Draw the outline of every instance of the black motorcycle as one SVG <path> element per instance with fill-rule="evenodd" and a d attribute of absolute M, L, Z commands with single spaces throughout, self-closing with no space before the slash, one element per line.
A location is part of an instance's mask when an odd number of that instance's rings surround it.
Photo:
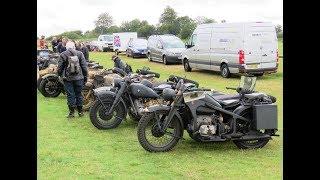
<path fill-rule="evenodd" d="M 141 117 L 141 113 L 144 107 L 149 106 L 153 104 L 161 104 L 165 103 L 161 97 L 161 94 L 164 89 L 173 89 L 177 82 L 168 81 L 168 82 L 154 84 L 147 80 L 149 78 L 146 76 L 154 77 L 156 74 L 147 74 L 145 75 L 129 75 L 122 79 L 114 79 L 113 87 L 101 87 L 94 90 L 95 100 L 89 111 L 91 121 L 93 125 L 99 129 L 108 129 L 115 128 L 126 118 L 127 114 L 135 121 L 139 121 Z M 189 83 L 188 86 L 196 86 L 193 84 Z"/>
<path fill-rule="evenodd" d="M 214 96 L 210 91 L 201 91 L 197 89 L 188 89 L 181 80 L 176 87 L 176 91 L 170 90 L 166 96 L 166 100 L 171 102 L 167 106 L 161 105 L 156 105 L 145 108 L 143 115 L 139 122 L 138 127 L 137 134 L 139 142 L 144 149 L 151 152 L 159 152 L 171 150 L 183 136 L 183 131 L 186 130 L 191 138 L 199 142 L 218 142 L 232 140 L 238 148 L 261 148 L 265 146 L 271 138 L 271 136 L 276 136 L 277 126 L 277 106 L 273 103 L 277 100 L 271 96 L 261 93 L 252 91 L 255 85 L 256 77 L 242 77 L 239 88 L 227 88 L 237 90 L 238 95 L 220 95 Z"/>

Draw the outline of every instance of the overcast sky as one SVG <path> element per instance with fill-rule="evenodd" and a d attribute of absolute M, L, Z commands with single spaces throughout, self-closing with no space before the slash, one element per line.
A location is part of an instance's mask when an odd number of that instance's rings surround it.
<path fill-rule="evenodd" d="M 119 25 L 124 21 L 129 21 L 137 18 L 141 20 L 146 20 L 151 24 L 157 25 L 160 15 L 168 4 L 170 6 L 177 12 L 178 16 L 188 16 L 192 18 L 199 16 L 205 16 L 214 19 L 219 22 L 224 19 L 228 22 L 262 21 L 269 21 L 275 24 L 283 24 L 283 4 L 282 0 L 52 0 L 38 0 L 37 9 L 37 36 L 43 35 L 48 36 L 61 33 L 65 31 L 80 30 L 85 31 L 94 29 L 94 22 L 100 13 L 107 12 L 114 18 L 114 24 Z"/>

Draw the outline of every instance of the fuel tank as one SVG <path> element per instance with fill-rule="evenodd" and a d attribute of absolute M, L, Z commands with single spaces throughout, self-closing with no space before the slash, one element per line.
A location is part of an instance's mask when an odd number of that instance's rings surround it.
<path fill-rule="evenodd" d="M 158 98 L 159 96 L 155 91 L 148 87 L 140 83 L 131 83 L 129 89 L 130 87 L 131 94 L 136 98 Z"/>

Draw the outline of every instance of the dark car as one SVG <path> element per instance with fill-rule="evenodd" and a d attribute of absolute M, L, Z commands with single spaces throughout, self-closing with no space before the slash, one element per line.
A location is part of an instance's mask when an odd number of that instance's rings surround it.
<path fill-rule="evenodd" d="M 148 42 L 148 49 L 147 56 L 150 62 L 151 61 L 157 61 L 165 63 L 163 64 L 174 63 L 181 63 L 181 54 L 185 49 L 185 45 L 180 38 L 177 37 L 173 35 L 153 35 L 149 37 Z"/>
<path fill-rule="evenodd" d="M 136 39 L 130 39 L 129 43 L 128 41 L 128 46 L 126 51 L 126 55 L 129 57 L 130 56 L 134 58 L 137 57 L 146 57 L 147 51 L 147 45 L 148 41 L 145 39 L 138 38 Z"/>

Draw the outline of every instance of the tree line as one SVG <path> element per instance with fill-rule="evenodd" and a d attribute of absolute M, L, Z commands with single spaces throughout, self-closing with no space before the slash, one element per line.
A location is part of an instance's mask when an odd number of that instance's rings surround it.
<path fill-rule="evenodd" d="M 89 31 L 83 32 L 79 30 L 65 32 L 54 36 L 63 36 L 72 39 L 84 39 L 97 38 L 101 34 L 110 34 L 120 32 L 137 32 L 138 37 L 148 37 L 153 34 L 173 34 L 183 39 L 187 39 L 193 32 L 197 25 L 205 23 L 214 23 L 218 22 L 214 19 L 202 16 L 193 19 L 188 16 L 178 16 L 175 10 L 168 5 L 164 10 L 160 16 L 158 24 L 154 25 L 150 24 L 145 20 L 134 19 L 130 21 L 124 21 L 120 26 L 114 25 L 114 20 L 112 16 L 107 12 L 100 14 L 96 20 L 94 21 L 95 27 L 94 29 Z M 277 35 L 282 37 L 282 28 L 281 24 L 276 26 Z M 46 40 L 51 40 L 53 36 L 49 36 Z M 225 23 L 226 21 L 222 19 L 221 23 Z"/>

